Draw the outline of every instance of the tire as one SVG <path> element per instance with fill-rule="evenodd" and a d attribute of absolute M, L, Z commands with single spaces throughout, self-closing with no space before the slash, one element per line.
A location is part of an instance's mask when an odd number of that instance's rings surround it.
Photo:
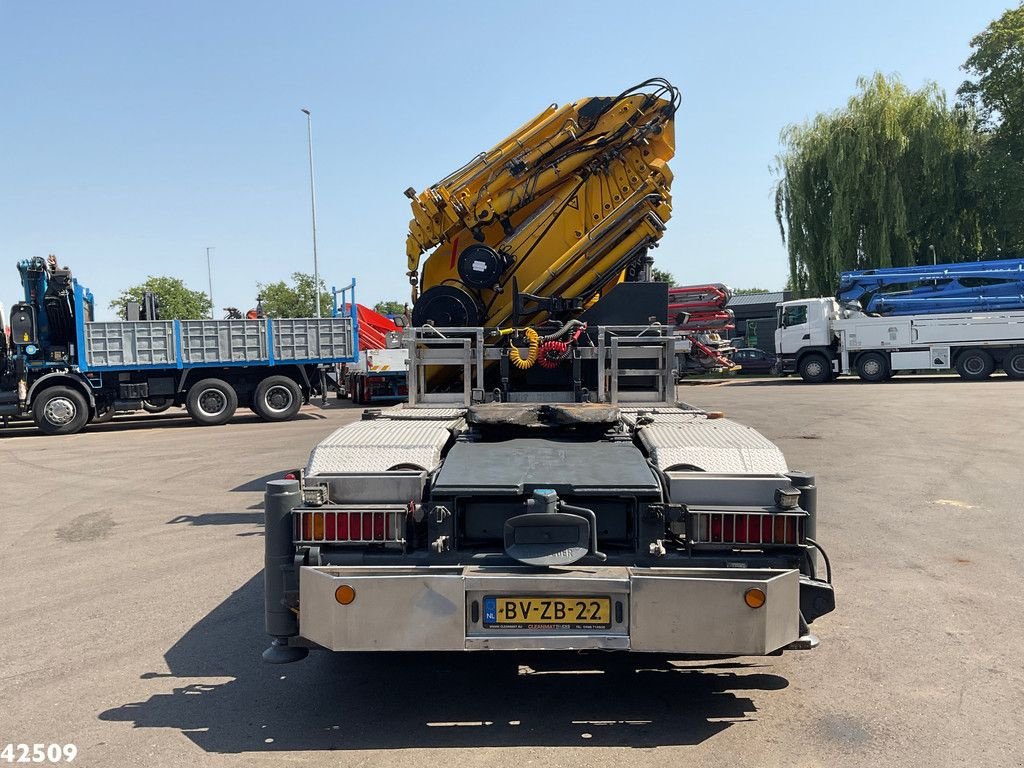
<path fill-rule="evenodd" d="M 857 363 L 857 371 L 858 375 L 863 381 L 875 383 L 883 381 L 889 378 L 889 362 L 884 354 L 876 352 L 868 352 L 859 356 Z"/>
<path fill-rule="evenodd" d="M 188 411 L 191 417 L 196 424 L 204 426 L 213 426 L 226 423 L 234 415 L 238 401 L 236 392 L 227 382 L 214 378 L 202 380 L 192 385 L 188 391 L 186 402 Z"/>
<path fill-rule="evenodd" d="M 85 397 L 75 389 L 62 386 L 56 386 L 46 389 L 35 398 L 32 408 L 34 423 L 44 433 L 50 435 L 58 435 L 73 434 L 81 431 L 90 419 L 90 412 Z"/>
<path fill-rule="evenodd" d="M 268 421 L 283 421 L 293 418 L 298 412 L 302 404 L 302 391 L 298 384 L 291 378 L 281 375 L 273 375 L 262 380 L 258 385 L 253 396 L 252 409 L 261 418 Z"/>
<path fill-rule="evenodd" d="M 354 404 L 359 405 L 365 404 L 364 397 L 364 383 L 361 378 L 357 378 L 354 383 L 352 399 Z"/>
<path fill-rule="evenodd" d="M 986 379 L 993 373 L 995 366 L 992 356 L 986 351 L 982 349 L 968 349 L 959 355 L 956 362 L 956 370 L 962 379 L 972 381 L 978 381 Z"/>
<path fill-rule="evenodd" d="M 174 399 L 168 396 L 154 397 L 142 401 L 142 408 L 146 413 L 155 414 L 161 413 L 169 409 L 173 405 Z"/>
<path fill-rule="evenodd" d="M 1002 366 L 1008 377 L 1015 379 L 1024 379 L 1024 348 L 1014 348 L 1007 352 L 1003 360 Z"/>
<path fill-rule="evenodd" d="M 823 383 L 831 380 L 831 370 L 829 362 L 824 355 L 817 353 L 810 353 L 801 358 L 799 365 L 799 372 L 802 379 L 808 383 Z"/>

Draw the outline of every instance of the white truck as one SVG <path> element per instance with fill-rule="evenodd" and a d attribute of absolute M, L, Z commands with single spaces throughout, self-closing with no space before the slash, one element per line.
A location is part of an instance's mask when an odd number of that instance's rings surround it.
<path fill-rule="evenodd" d="M 357 361 L 343 366 L 340 373 L 342 385 L 338 393 L 339 398 L 345 395 L 351 396 L 354 404 L 365 405 L 382 402 L 392 403 L 405 399 L 408 393 L 407 384 L 408 352 L 404 347 L 392 348 L 383 348 L 362 350 Z"/>
<path fill-rule="evenodd" d="M 811 298 L 783 302 L 777 305 L 778 324 L 775 339 L 783 374 L 798 373 L 806 382 L 819 383 L 829 381 L 838 375 L 855 373 L 865 381 L 876 382 L 888 379 L 896 372 L 921 370 L 942 371 L 953 369 L 965 380 L 984 380 L 1000 367 L 1012 378 L 1024 379 L 1024 311 L 988 310 L 939 314 L 873 315 L 841 306 L 834 298 Z"/>

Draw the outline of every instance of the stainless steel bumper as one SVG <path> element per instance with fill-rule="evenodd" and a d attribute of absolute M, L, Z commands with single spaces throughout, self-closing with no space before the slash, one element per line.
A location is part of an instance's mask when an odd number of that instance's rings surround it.
<path fill-rule="evenodd" d="M 601 649 L 721 655 L 764 655 L 792 643 L 799 637 L 799 574 L 797 570 L 751 569 L 625 568 L 621 567 L 563 568 L 539 572 L 524 568 L 438 567 L 320 567 L 301 567 L 299 635 L 323 647 L 338 651 L 546 650 Z M 480 606 L 485 596 L 605 595 L 611 597 L 614 608 L 611 627 L 594 630 L 484 628 Z M 761 608 L 752 609 L 743 601 L 747 590 L 757 587 L 768 597 Z M 344 584 L 355 590 L 355 599 L 348 605 L 339 604 L 335 591 Z"/>

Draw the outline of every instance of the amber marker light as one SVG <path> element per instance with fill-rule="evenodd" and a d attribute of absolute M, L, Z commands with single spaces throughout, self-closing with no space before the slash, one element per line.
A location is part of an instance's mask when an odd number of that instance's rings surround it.
<path fill-rule="evenodd" d="M 755 587 L 747 590 L 744 594 L 744 601 L 750 608 L 757 609 L 762 607 L 766 601 L 766 596 L 764 591 L 759 588 Z"/>
<path fill-rule="evenodd" d="M 337 602 L 342 605 L 348 605 L 352 603 L 357 595 L 355 591 L 350 585 L 340 585 L 335 591 L 335 597 Z"/>

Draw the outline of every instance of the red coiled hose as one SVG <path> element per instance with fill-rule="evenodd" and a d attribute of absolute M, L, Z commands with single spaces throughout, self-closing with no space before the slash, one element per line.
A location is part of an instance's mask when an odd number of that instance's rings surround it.
<path fill-rule="evenodd" d="M 565 342 L 552 340 L 542 343 L 538 351 L 537 364 L 546 369 L 552 369 L 558 366 L 568 349 L 568 344 Z"/>

